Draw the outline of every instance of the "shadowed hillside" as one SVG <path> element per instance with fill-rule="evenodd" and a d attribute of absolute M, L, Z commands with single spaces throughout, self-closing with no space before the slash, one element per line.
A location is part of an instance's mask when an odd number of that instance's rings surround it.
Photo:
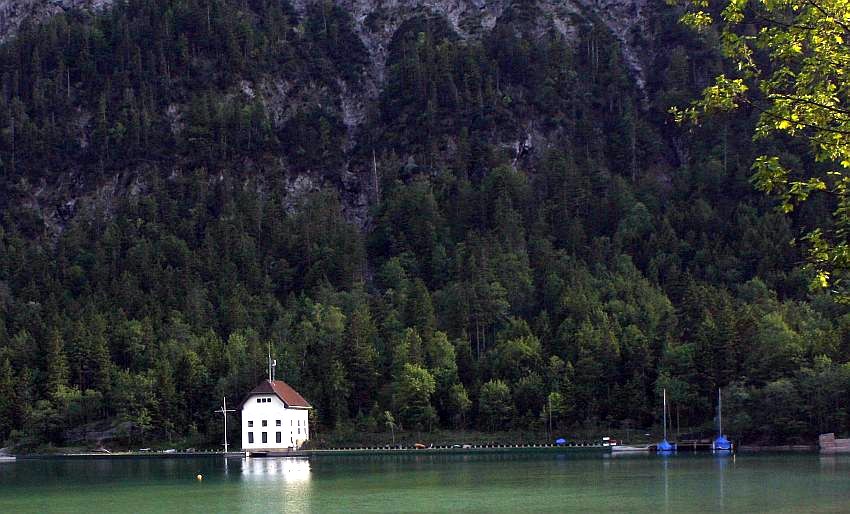
<path fill-rule="evenodd" d="M 753 156 L 767 146 L 807 163 L 807 153 L 782 140 L 749 141 L 754 121 L 749 114 L 713 118 L 691 131 L 674 125 L 666 111 L 693 98 L 723 67 L 713 33 L 696 36 L 677 24 L 677 12 L 663 4 L 625 3 L 596 11 L 590 5 L 524 0 L 511 3 L 309 3 L 265 0 L 133 0 L 108 10 L 66 12 L 23 25 L 0 49 L 0 437 L 17 445 L 71 444 L 87 424 L 136 440 L 190 439 L 200 445 L 221 437 L 214 409 L 223 395 L 234 401 L 265 377 L 267 344 L 278 359 L 278 374 L 312 402 L 320 429 L 387 430 L 389 415 L 406 430 L 474 427 L 482 430 L 543 429 L 550 413 L 560 427 L 647 427 L 658 422 L 660 390 L 665 387 L 682 426 L 710 426 L 717 387 L 724 387 L 727 432 L 750 441 L 808 441 L 820 432 L 848 430 L 850 316 L 825 293 L 810 294 L 793 239 L 829 210 L 814 202 L 792 218 L 781 215 L 748 183 Z"/>

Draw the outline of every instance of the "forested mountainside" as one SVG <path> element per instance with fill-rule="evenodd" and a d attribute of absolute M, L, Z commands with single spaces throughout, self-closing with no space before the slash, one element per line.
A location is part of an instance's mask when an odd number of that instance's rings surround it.
<path fill-rule="evenodd" d="M 767 146 L 807 164 L 805 149 L 780 140 L 750 141 L 755 115 L 718 116 L 693 129 L 675 126 L 666 110 L 694 98 L 724 66 L 714 34 L 695 35 L 677 24 L 678 12 L 661 2 L 559 3 L 537 0 L 506 2 L 290 2 L 283 0 L 129 0 L 95 12 L 74 9 L 24 22 L 0 49 L 0 438 L 19 445 L 75 444 L 83 427 L 119 426 L 139 438 L 218 441 L 222 430 L 214 412 L 224 395 L 233 403 L 265 377 L 267 345 L 278 360 L 278 374 L 312 402 L 320 429 L 386 430 L 388 411 L 405 430 L 462 427 L 490 430 L 543 427 L 551 403 L 553 423 L 561 427 L 647 427 L 660 422 L 660 391 L 665 387 L 683 428 L 712 425 L 717 387 L 724 387 L 724 421 L 730 435 L 754 442 L 807 440 L 821 432 L 850 430 L 850 315 L 828 292 L 813 294 L 794 239 L 830 209 L 815 202 L 786 218 L 748 183 L 753 156 Z"/>

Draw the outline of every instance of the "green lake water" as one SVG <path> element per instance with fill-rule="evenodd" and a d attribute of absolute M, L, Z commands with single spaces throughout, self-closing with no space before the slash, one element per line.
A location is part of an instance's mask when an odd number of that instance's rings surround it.
<path fill-rule="evenodd" d="M 30 459 L 0 464 L 0 513 L 125 513 L 158 512 L 180 514 L 226 512 L 260 513 L 279 512 L 469 512 L 492 513 L 552 512 L 596 512 L 653 513 L 721 512 L 738 513 L 773 512 L 801 513 L 850 512 L 850 456 L 740 454 L 733 458 L 683 454 L 670 457 L 516 453 L 512 454 L 426 456 L 422 455 L 247 459 L 215 457 L 200 458 Z M 203 473 L 203 482 L 194 478 Z"/>

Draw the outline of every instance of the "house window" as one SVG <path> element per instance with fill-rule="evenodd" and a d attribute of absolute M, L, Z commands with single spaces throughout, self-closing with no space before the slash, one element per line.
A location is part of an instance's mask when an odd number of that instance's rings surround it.
<path fill-rule="evenodd" d="M 254 439 L 253 432 L 248 432 L 248 442 L 249 444 L 253 444 L 254 443 Z"/>
<path fill-rule="evenodd" d="M 294 441 L 292 437 L 290 439 L 291 444 L 294 444 Z"/>
<path fill-rule="evenodd" d="M 260 398 L 258 398 L 257 401 L 257 403 L 262 403 L 262 399 Z"/>
<path fill-rule="evenodd" d="M 262 443 L 267 443 L 267 432 L 262 432 Z"/>
<path fill-rule="evenodd" d="M 282 436 L 281 432 L 276 432 L 276 443 L 281 443 L 282 439 Z"/>
<path fill-rule="evenodd" d="M 300 436 L 301 431 L 300 433 L 300 428 L 298 428 L 298 433 Z"/>
<path fill-rule="evenodd" d="M 250 420 L 248 422 L 248 427 L 253 427 L 253 422 L 254 421 Z"/>
<path fill-rule="evenodd" d="M 262 420 L 262 426 L 265 427 L 267 426 L 267 420 Z"/>
<path fill-rule="evenodd" d="M 276 420 L 276 426 L 281 426 L 281 420 Z"/>
<path fill-rule="evenodd" d="M 293 420 L 289 420 L 291 421 L 291 426 L 293 426 Z"/>

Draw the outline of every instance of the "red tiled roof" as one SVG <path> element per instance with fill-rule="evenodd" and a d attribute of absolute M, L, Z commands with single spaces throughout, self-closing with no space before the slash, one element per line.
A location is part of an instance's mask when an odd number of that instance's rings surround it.
<path fill-rule="evenodd" d="M 290 408 L 313 408 L 301 395 L 285 382 L 278 380 L 273 381 L 265 380 L 246 395 L 245 399 L 239 404 L 238 408 L 241 409 L 243 404 L 252 396 L 264 394 L 274 394 Z"/>

